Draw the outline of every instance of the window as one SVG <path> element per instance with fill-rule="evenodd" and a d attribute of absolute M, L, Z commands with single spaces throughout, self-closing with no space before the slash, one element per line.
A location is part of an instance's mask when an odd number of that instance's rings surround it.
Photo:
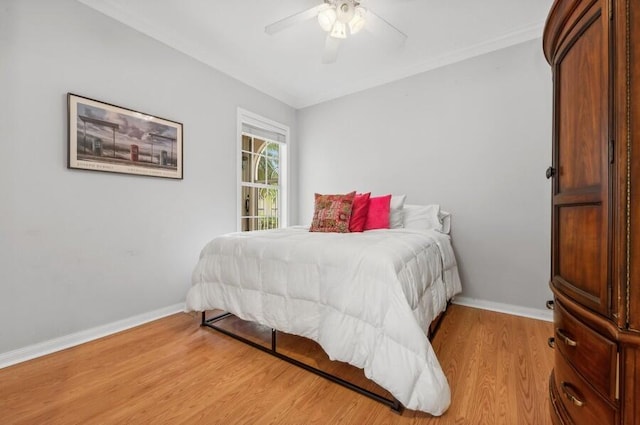
<path fill-rule="evenodd" d="M 287 127 L 243 110 L 239 108 L 240 149 L 239 164 L 239 218 L 238 229 L 242 231 L 272 229 L 286 226 L 287 211 L 286 174 L 287 163 L 286 158 L 286 144 L 289 132 Z"/>

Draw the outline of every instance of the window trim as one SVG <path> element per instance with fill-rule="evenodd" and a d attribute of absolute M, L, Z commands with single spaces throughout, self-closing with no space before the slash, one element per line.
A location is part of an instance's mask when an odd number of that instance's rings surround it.
<path fill-rule="evenodd" d="M 278 207 L 280 214 L 279 222 L 281 227 L 288 227 L 289 207 L 289 189 L 288 178 L 290 166 L 289 155 L 290 128 L 288 126 L 239 107 L 237 111 L 236 166 L 236 184 L 237 188 L 236 197 L 236 225 L 237 231 L 242 231 L 242 210 L 241 205 L 243 181 L 242 180 L 242 146 L 243 124 L 245 124 L 271 132 L 277 133 L 284 136 L 284 141 L 273 141 L 282 144 L 280 163 L 284 165 L 280 171 L 281 191 L 279 198 L 280 202 Z"/>

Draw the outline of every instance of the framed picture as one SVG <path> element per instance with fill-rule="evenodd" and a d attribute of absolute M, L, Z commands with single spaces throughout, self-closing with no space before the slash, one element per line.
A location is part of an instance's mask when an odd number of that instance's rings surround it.
<path fill-rule="evenodd" d="M 179 179 L 183 179 L 183 124 L 136 111 L 68 93 L 68 123 L 69 127 L 68 154 L 68 168 Z"/>

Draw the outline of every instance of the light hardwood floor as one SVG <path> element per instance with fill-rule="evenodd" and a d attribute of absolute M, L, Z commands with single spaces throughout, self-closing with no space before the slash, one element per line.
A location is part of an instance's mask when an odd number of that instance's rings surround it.
<path fill-rule="evenodd" d="M 400 416 L 383 405 L 209 329 L 198 327 L 199 319 L 186 314 L 178 314 L 117 334 L 57 353 L 0 370 L 0 424 L 326 424 L 551 425 L 547 392 L 553 354 L 545 342 L 552 332 L 551 323 L 452 305 L 432 343 L 452 389 L 452 405 L 445 414 L 438 418 L 420 412 L 406 411 Z M 301 342 L 297 337 L 282 337 L 280 347 L 300 358 L 351 379 L 364 381 L 361 372 L 350 366 L 328 361 L 312 342 Z M 239 322 L 229 325 L 259 336 L 261 332 Z"/>

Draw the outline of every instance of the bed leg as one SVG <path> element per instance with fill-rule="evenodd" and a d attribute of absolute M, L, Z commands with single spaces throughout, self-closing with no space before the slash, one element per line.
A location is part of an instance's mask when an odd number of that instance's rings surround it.
<path fill-rule="evenodd" d="M 393 403 L 391 406 L 391 410 L 395 413 L 401 415 L 402 415 L 403 411 L 404 411 L 404 407 L 397 399 L 393 398 Z"/>
<path fill-rule="evenodd" d="M 276 342 L 277 336 L 276 331 L 277 330 L 272 328 L 271 331 L 272 331 L 271 346 L 271 351 L 276 352 Z"/>
<path fill-rule="evenodd" d="M 203 311 L 201 313 L 201 326 L 204 326 L 206 321 L 206 313 L 207 312 Z"/>

